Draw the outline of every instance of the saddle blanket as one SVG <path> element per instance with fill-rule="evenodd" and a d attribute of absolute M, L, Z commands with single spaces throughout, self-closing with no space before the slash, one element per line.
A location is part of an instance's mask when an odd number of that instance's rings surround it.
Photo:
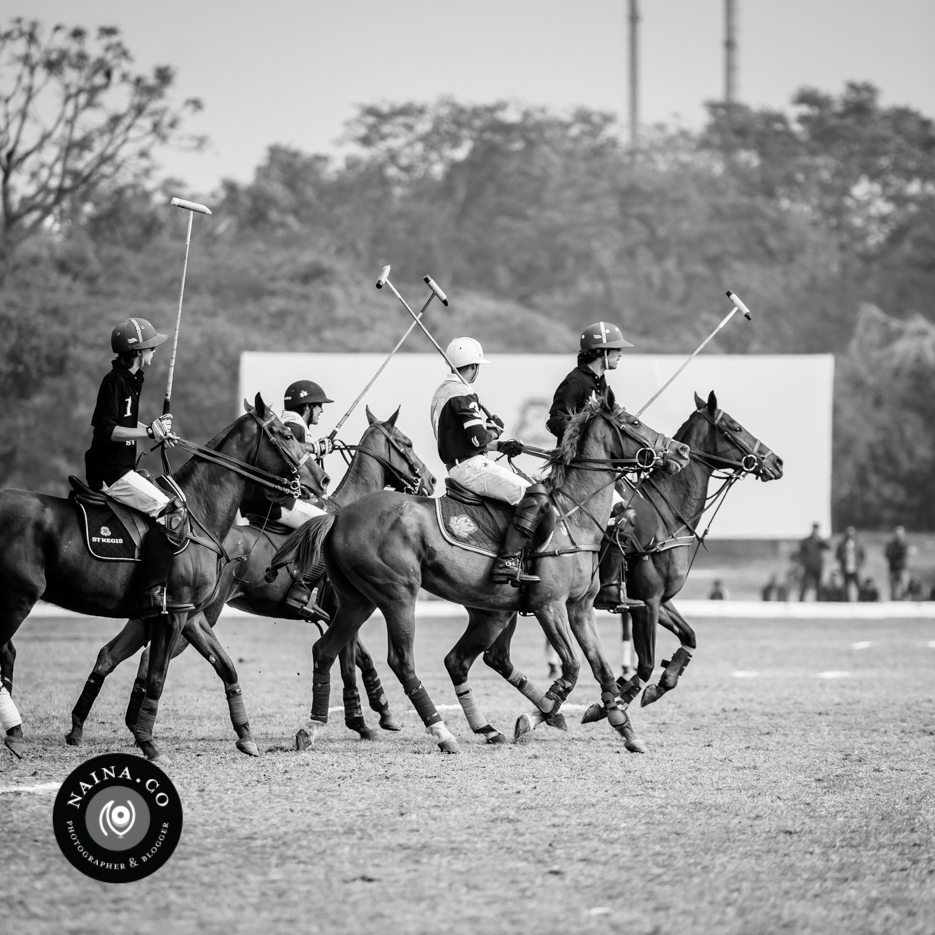
<path fill-rule="evenodd" d="M 92 504 L 75 499 L 79 514 L 79 523 L 82 527 L 85 545 L 92 556 L 100 561 L 123 561 L 140 562 L 141 543 L 153 524 L 147 516 L 115 503 L 113 507 L 109 504 Z M 187 540 L 175 553 L 182 551 L 188 544 Z"/>
<path fill-rule="evenodd" d="M 504 533 L 512 517 L 514 507 L 499 502 L 486 500 L 480 504 L 468 504 L 444 495 L 436 500 L 436 516 L 441 534 L 449 544 L 493 558 L 497 556 Z"/>

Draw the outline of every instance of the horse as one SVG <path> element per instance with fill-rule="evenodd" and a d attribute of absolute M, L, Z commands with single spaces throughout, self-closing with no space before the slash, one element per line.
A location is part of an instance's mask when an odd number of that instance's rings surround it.
<path fill-rule="evenodd" d="M 189 614 L 200 611 L 213 597 L 223 556 L 221 541 L 232 526 L 248 480 L 266 489 L 268 498 L 283 502 L 302 495 L 298 474 L 308 455 L 258 393 L 253 407 L 244 401 L 245 413 L 202 446 L 180 439 L 180 445 L 194 454 L 173 476 L 186 501 L 192 524 L 185 547 L 175 557 L 169 577 L 170 606 L 164 619 L 150 623 L 151 649 L 144 699 L 132 731 L 146 757 L 158 763 L 168 762 L 153 741 L 153 728 L 173 646 Z M 39 599 L 87 615 L 113 617 L 135 615 L 138 609 L 137 562 L 99 561 L 85 548 L 79 510 L 67 499 L 9 488 L 0 495 L 0 645 L 8 644 Z"/>
<path fill-rule="evenodd" d="M 382 492 L 365 497 L 333 516 L 311 520 L 294 538 L 320 538 L 329 578 L 338 595 L 338 609 L 330 629 L 313 646 L 313 701 L 310 719 L 295 737 L 300 750 L 312 745 L 327 722 L 331 667 L 339 651 L 378 606 L 386 621 L 389 647 L 388 662 L 442 753 L 457 753 L 460 749 L 415 673 L 413 651 L 416 601 L 420 588 L 471 609 L 469 627 L 444 661 L 472 729 L 493 744 L 506 739 L 479 714 L 466 676 L 478 654 L 486 650 L 518 609 L 534 613 L 562 660 L 562 672 L 541 702 L 547 712 L 557 711 L 577 680 L 579 665 L 568 632 L 569 617 L 593 672 L 613 709 L 611 724 L 624 736 L 632 731 L 625 712 L 615 706 L 616 687 L 613 672 L 602 653 L 593 622 L 596 555 L 611 508 L 611 487 L 621 472 L 660 463 L 675 471 L 688 463 L 688 448 L 653 431 L 621 409 L 608 407 L 606 399 L 595 399 L 569 421 L 561 447 L 554 453 L 547 487 L 559 517 L 549 548 L 536 554 L 536 570 L 541 579 L 518 590 L 506 584 L 492 584 L 490 557 L 452 547 L 440 533 L 433 500 Z M 283 553 L 296 545 L 287 541 Z"/>
<path fill-rule="evenodd" d="M 631 494 L 628 505 L 637 511 L 636 529 L 617 547 L 624 548 L 628 561 L 627 592 L 643 601 L 645 606 L 631 608 L 632 634 L 638 665 L 632 677 L 617 679 L 623 705 L 627 707 L 654 673 L 656 623 L 663 625 L 678 637 L 681 644 L 670 660 L 663 661 L 663 671 L 658 684 L 646 684 L 641 700 L 641 707 L 653 703 L 676 686 L 697 645 L 693 629 L 671 602 L 683 587 L 691 567 L 690 546 L 700 546 L 704 538 L 695 531 L 709 504 L 720 503 L 737 480 L 749 475 L 766 482 L 782 478 L 783 460 L 719 407 L 713 390 L 705 401 L 695 393 L 695 409 L 673 437 L 690 446 L 690 466 L 675 476 L 649 477 Z M 484 657 L 487 664 L 504 675 L 513 670 L 508 656 L 512 628 L 502 634 Z M 583 724 L 599 720 L 605 716 L 604 705 L 595 702 L 584 713 Z M 709 480 L 719 471 L 724 484 L 712 495 L 708 494 Z M 519 725 L 521 733 L 535 728 L 542 719 L 534 711 L 527 724 Z"/>
<path fill-rule="evenodd" d="M 226 603 L 254 615 L 299 620 L 302 614 L 284 601 L 292 582 L 287 575 L 268 582 L 264 574 L 285 535 L 252 525 L 232 527 L 223 544 L 232 561 L 223 568 L 217 594 L 202 612 L 188 619 L 172 658 L 191 644 L 209 661 L 224 684 L 231 720 L 237 735 L 236 748 L 247 755 L 260 755 L 251 733 L 236 669 L 213 631 Z M 411 440 L 396 426 L 399 409 L 383 423 L 366 407 L 368 426 L 356 447 L 335 443 L 348 462 L 348 468 L 334 494 L 322 503 L 330 513 L 370 492 L 391 486 L 398 491 L 432 495 L 435 479 L 413 449 Z M 353 665 L 359 666 L 372 709 L 380 714 L 380 726 L 388 730 L 398 730 L 372 657 L 359 639 L 347 645 L 341 655 L 346 725 L 363 739 L 373 739 L 374 733 L 364 720 Z M 71 731 L 66 735 L 66 742 L 74 746 L 82 742 L 83 726 L 107 675 L 146 643 L 143 621 L 130 619 L 120 633 L 100 650 L 94 667 L 73 710 Z M 142 699 L 147 660 L 144 650 L 126 719 L 129 727 L 135 722 L 135 708 Z M 329 480 L 319 474 L 323 488 Z"/>

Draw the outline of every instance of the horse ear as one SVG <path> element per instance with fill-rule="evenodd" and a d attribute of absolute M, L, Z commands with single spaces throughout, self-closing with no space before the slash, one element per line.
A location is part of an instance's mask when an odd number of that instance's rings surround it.
<path fill-rule="evenodd" d="M 603 392 L 601 396 L 601 404 L 603 409 L 608 410 L 612 410 L 613 408 L 610 403 L 609 398 L 610 388 L 606 387 Z"/>
<path fill-rule="evenodd" d="M 394 427 L 400 411 L 401 405 L 396 408 L 397 409 L 392 415 L 385 423 L 391 427 Z"/>
<path fill-rule="evenodd" d="M 369 405 L 365 406 L 365 410 L 369 425 L 372 425 L 379 421 L 373 414 L 369 408 Z"/>
<path fill-rule="evenodd" d="M 255 407 L 258 413 L 261 417 L 265 417 L 267 412 L 267 407 L 260 393 L 258 392 L 255 398 Z"/>
<path fill-rule="evenodd" d="M 244 413 L 250 413 L 254 407 L 253 408 L 245 397 L 243 403 Z"/>
<path fill-rule="evenodd" d="M 703 400 L 696 391 L 694 394 L 694 399 L 695 405 L 698 410 L 704 408 L 705 404 L 704 400 Z"/>
<path fill-rule="evenodd" d="M 712 414 L 716 412 L 718 408 L 717 399 L 714 391 L 712 390 L 709 394 L 707 402 L 707 408 Z"/>

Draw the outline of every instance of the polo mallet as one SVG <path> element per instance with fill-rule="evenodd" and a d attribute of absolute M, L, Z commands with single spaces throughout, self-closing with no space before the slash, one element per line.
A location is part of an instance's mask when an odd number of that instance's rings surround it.
<path fill-rule="evenodd" d="M 438 352 L 446 362 L 451 370 L 465 386 L 471 388 L 469 384 L 452 363 L 445 352 L 422 322 L 420 317 L 416 315 L 397 290 L 389 277 L 391 266 L 387 265 L 382 270 L 376 284 L 376 289 L 382 289 L 386 284 L 405 308 L 413 319 L 413 324 L 418 325 Z M 488 417 L 492 418 L 490 411 L 480 403 L 480 408 Z"/>
<path fill-rule="evenodd" d="M 194 213 L 208 215 L 212 214 L 211 210 L 204 205 L 176 197 L 172 197 L 169 205 L 189 211 L 184 261 L 181 282 L 176 325 L 169 365 L 166 391 L 163 406 L 163 415 L 170 412 L 171 396 L 177 350 L 182 311 L 184 291 L 188 262 Z"/>
<path fill-rule="evenodd" d="M 639 417 L 661 394 L 699 353 L 730 320 L 738 310 L 742 312 L 747 320 L 752 320 L 751 312 L 735 293 L 729 290 L 725 293 L 733 305 L 731 310 L 712 332 L 689 356 L 674 373 L 640 409 L 635 415 Z"/>
<path fill-rule="evenodd" d="M 426 275 L 423 280 L 429 286 L 431 293 L 419 313 L 418 317 L 413 321 L 371 379 L 335 426 L 328 437 L 333 440 L 344 423 L 385 368 L 393 357 L 399 350 L 419 322 L 434 298 L 438 297 L 445 308 L 449 304 L 446 294 L 442 291 L 430 276 Z M 390 267 L 386 266 L 383 272 L 388 275 Z M 377 288 L 382 288 L 381 282 L 377 281 Z"/>

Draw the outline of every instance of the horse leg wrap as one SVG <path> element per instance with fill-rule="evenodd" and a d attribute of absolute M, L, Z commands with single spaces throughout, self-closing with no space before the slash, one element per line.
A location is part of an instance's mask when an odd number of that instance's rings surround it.
<path fill-rule="evenodd" d="M 442 722 L 442 718 L 424 688 L 420 680 L 416 679 L 407 681 L 403 686 L 404 690 L 428 729 L 435 724 Z"/>
<path fill-rule="evenodd" d="M 133 730 L 142 704 L 146 694 L 144 681 L 140 679 L 136 679 L 130 697 L 125 717 L 125 722 L 131 731 Z"/>
<path fill-rule="evenodd" d="M 489 726 L 487 720 L 482 715 L 477 707 L 473 694 L 473 691 L 468 682 L 455 686 L 455 691 L 469 725 L 475 733 L 482 732 Z"/>
<path fill-rule="evenodd" d="M 313 701 L 310 718 L 325 725 L 327 723 L 330 697 L 330 672 L 322 672 L 315 670 L 313 677 Z"/>
<path fill-rule="evenodd" d="M 389 706 L 382 685 L 379 675 L 375 669 L 369 669 L 362 672 L 362 678 L 371 709 L 377 712 L 382 712 Z"/>
<path fill-rule="evenodd" d="M 545 694 L 541 702 L 538 706 L 541 711 L 546 714 L 555 713 L 564 702 L 574 686 L 571 682 L 560 676 L 552 685 Z"/>
<path fill-rule="evenodd" d="M 137 741 L 151 741 L 158 708 L 158 701 L 152 698 L 146 697 L 141 706 L 133 730 L 136 737 Z"/>
<path fill-rule="evenodd" d="M 507 681 L 521 692 L 520 693 L 538 707 L 544 698 L 544 693 L 534 685 L 530 683 L 527 677 L 513 666 Z"/>
<path fill-rule="evenodd" d="M 343 693 L 343 699 L 345 719 L 346 723 L 351 718 L 363 719 L 362 711 L 359 694 L 355 688 L 351 689 L 344 688 Z"/>
<path fill-rule="evenodd" d="M 104 679 L 102 675 L 93 672 L 89 675 L 81 694 L 72 711 L 72 717 L 79 719 L 83 724 L 87 717 L 89 712 L 101 689 Z"/>
<path fill-rule="evenodd" d="M 617 684 L 621 694 L 621 700 L 624 706 L 628 705 L 636 696 L 639 692 L 641 683 L 638 675 L 634 675 L 630 679 L 626 680 L 618 679 Z"/>
<path fill-rule="evenodd" d="M 12 694 L 13 688 L 13 683 L 12 678 L 5 674 L 0 675 L 0 686 L 6 689 L 8 693 Z"/>
<path fill-rule="evenodd" d="M 0 686 L 0 726 L 4 731 L 8 731 L 22 724 L 22 719 L 18 710 L 9 693 L 5 687 Z"/>
<path fill-rule="evenodd" d="M 620 730 L 628 724 L 628 715 L 618 706 L 621 702 L 620 696 L 612 692 L 604 691 L 601 696 L 607 718 L 609 722 L 615 729 Z"/>
<path fill-rule="evenodd" d="M 246 712 L 241 689 L 238 684 L 235 684 L 225 690 L 232 724 L 235 728 L 248 724 L 248 717 Z"/>

